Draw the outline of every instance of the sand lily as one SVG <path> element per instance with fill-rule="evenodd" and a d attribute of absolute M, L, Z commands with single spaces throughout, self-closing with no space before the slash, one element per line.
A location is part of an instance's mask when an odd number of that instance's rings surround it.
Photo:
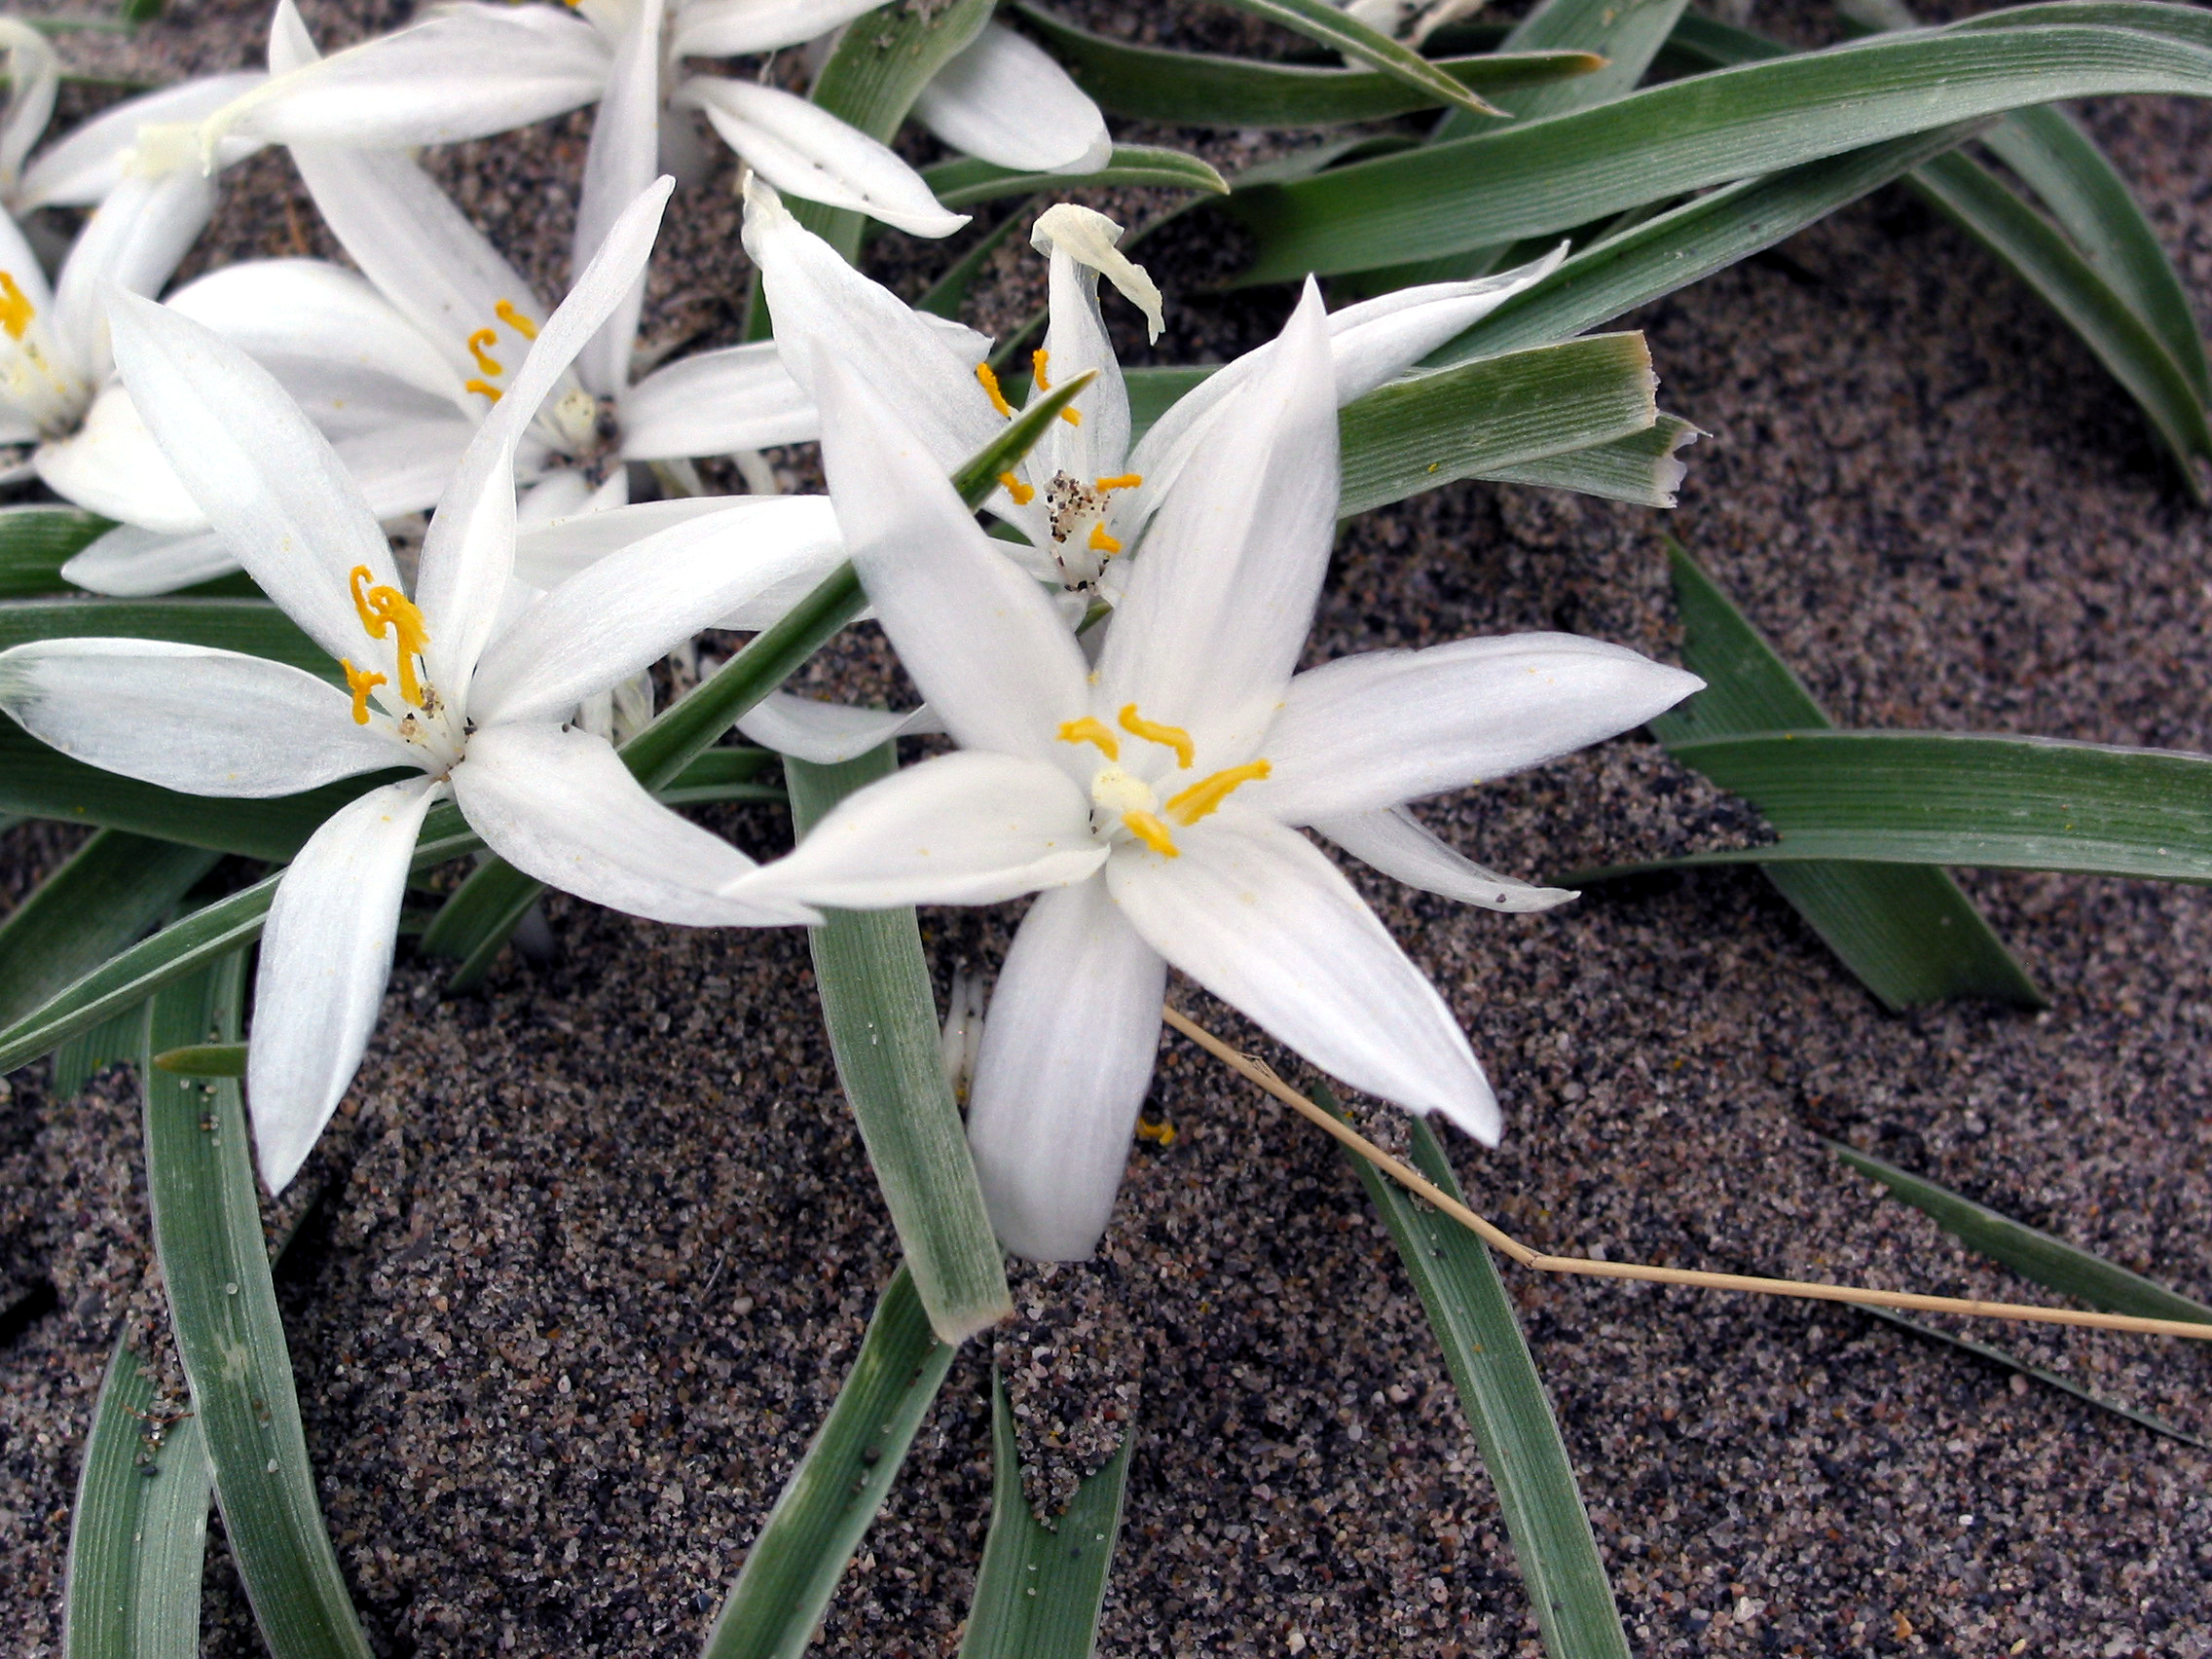
<path fill-rule="evenodd" d="M 303 847 L 277 888 L 263 940 L 248 1071 L 249 1098 L 264 1176 L 274 1190 L 290 1181 L 353 1075 L 378 1013 L 410 857 L 428 807 L 450 793 L 483 840 L 521 868 L 565 890 L 645 917 L 703 926 L 804 919 L 804 907 L 714 897 L 752 861 L 650 799 L 607 742 L 565 724 L 580 701 L 629 676 L 800 561 L 820 562 L 825 517 L 797 500 L 753 502 L 756 543 L 780 542 L 766 557 L 733 558 L 723 518 L 681 526 L 609 558 L 509 614 L 515 502 L 511 465 L 526 415 L 618 299 L 654 231 L 666 187 L 641 200 L 610 232 L 605 256 L 547 323 L 514 380 L 515 401 L 478 430 L 431 527 L 410 597 L 376 520 L 327 443 L 252 360 L 192 321 L 141 299 L 117 304 L 118 359 L 147 423 L 216 528 L 232 539 L 257 582 L 344 667 L 347 690 L 296 668 L 234 652 L 147 641 L 76 639 L 42 641 L 0 653 L 0 706 L 41 739 L 94 765 L 187 793 L 276 796 L 358 774 L 406 769 L 340 809 Z"/>
<path fill-rule="evenodd" d="M 1338 509 L 1337 377 L 1325 314 L 1311 286 L 1282 335 L 1223 408 L 1204 464 L 1163 501 L 1094 671 L 1044 589 L 1014 569 L 960 506 L 930 445 L 904 425 L 874 385 L 833 358 L 818 368 L 831 495 L 862 578 L 902 659 L 961 748 L 858 793 L 822 821 L 790 857 L 740 879 L 732 893 L 844 907 L 991 903 L 1041 890 L 1015 939 L 987 1013 L 970 1098 L 970 1136 L 1000 1236 L 1018 1253 L 1056 1260 L 1088 1256 L 1105 1226 L 1153 1062 L 1169 962 L 1312 1061 L 1355 1087 L 1494 1141 L 1500 1124 L 1493 1096 L 1451 1011 L 1301 826 L 1379 847 L 1382 867 L 1424 862 L 1485 903 L 1533 909 L 1564 896 L 1477 872 L 1395 812 L 1404 802 L 1535 763 L 1642 722 L 1702 683 L 1623 648 L 1561 634 L 1508 637 L 1346 658 L 1295 675 L 1327 560 Z"/>

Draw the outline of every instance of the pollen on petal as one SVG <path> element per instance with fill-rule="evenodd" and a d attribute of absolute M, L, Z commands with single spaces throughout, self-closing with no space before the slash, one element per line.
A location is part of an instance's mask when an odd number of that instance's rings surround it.
<path fill-rule="evenodd" d="M 1034 487 L 1022 482 L 1010 470 L 998 475 L 998 481 L 1007 492 L 1016 505 L 1026 505 L 1034 498 L 1036 492 Z"/>
<path fill-rule="evenodd" d="M 1012 419 L 1015 412 L 1004 395 L 996 375 L 987 363 L 977 363 L 975 369 L 976 377 L 996 411 L 1003 417 Z"/>
<path fill-rule="evenodd" d="M 463 383 L 463 390 L 486 396 L 493 404 L 498 402 L 503 395 L 500 390 L 478 379 L 471 379 Z"/>
<path fill-rule="evenodd" d="M 1180 856 L 1167 826 L 1152 813 L 1132 811 L 1124 814 L 1124 822 L 1133 835 L 1151 849 L 1164 857 L 1175 858 Z"/>
<path fill-rule="evenodd" d="M 1181 791 L 1165 803 L 1164 811 L 1185 826 L 1192 825 L 1215 811 L 1226 798 L 1244 783 L 1267 778 L 1272 774 L 1272 763 L 1263 757 L 1240 766 L 1216 772 Z"/>
<path fill-rule="evenodd" d="M 1093 716 L 1061 723 L 1056 734 L 1059 741 L 1071 743 L 1092 743 L 1110 759 L 1118 760 L 1120 749 L 1118 740 L 1107 726 Z"/>
<path fill-rule="evenodd" d="M 1187 769 L 1195 763 L 1195 744 L 1188 731 L 1182 728 L 1152 721 L 1140 717 L 1136 703 L 1129 703 L 1119 712 L 1118 720 L 1123 729 L 1136 736 L 1173 749 L 1180 766 Z"/>
<path fill-rule="evenodd" d="M 1032 351 L 1032 365 L 1035 387 L 1040 391 L 1050 391 L 1051 384 L 1048 378 L 1048 370 L 1051 354 L 1049 350 L 1040 349 Z"/>
<path fill-rule="evenodd" d="M 495 329 L 487 327 L 476 330 L 467 338 L 467 348 L 480 371 L 487 376 L 496 376 L 503 373 L 503 364 L 488 355 L 487 348 L 497 343 L 498 335 Z"/>
<path fill-rule="evenodd" d="M 527 341 L 535 341 L 539 333 L 537 324 L 518 310 L 510 300 L 502 299 L 496 303 L 495 315 Z"/>

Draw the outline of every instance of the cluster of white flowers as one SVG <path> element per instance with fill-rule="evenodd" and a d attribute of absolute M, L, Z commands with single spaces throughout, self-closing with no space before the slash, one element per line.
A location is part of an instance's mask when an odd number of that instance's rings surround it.
<path fill-rule="evenodd" d="M 323 57 L 281 0 L 266 76 L 221 77 L 129 103 L 24 166 L 52 101 L 52 54 L 29 30 L 4 30 L 16 94 L 0 127 L 0 188 L 13 207 L 99 203 L 52 285 L 12 221 L 0 221 L 1 422 L 47 487 L 118 522 L 67 569 L 98 592 L 157 594 L 239 568 L 342 666 L 346 686 L 250 654 L 138 640 L 57 638 L 0 651 L 0 707 L 42 740 L 99 768 L 203 795 L 272 796 L 398 770 L 331 816 L 285 871 L 263 939 L 246 1079 L 263 1176 L 276 1189 L 293 1177 L 351 1081 L 376 1020 L 417 831 L 448 796 L 486 845 L 534 878 L 637 915 L 698 927 L 804 924 L 840 909 L 1036 899 L 979 1021 L 961 995 L 955 1049 L 991 1217 L 1011 1249 L 1046 1259 L 1088 1256 L 1106 1226 L 1155 1053 L 1169 964 L 1354 1088 L 1496 1139 L 1498 1108 L 1456 1017 L 1305 829 L 1399 880 L 1496 910 L 1538 910 L 1568 898 L 1473 866 L 1419 826 L 1405 803 L 1531 765 L 1638 725 L 1699 687 L 1696 678 L 1605 643 L 1541 633 L 1355 656 L 1298 673 L 1339 513 L 1338 407 L 1386 383 L 1550 267 L 1402 291 L 1329 314 L 1311 285 L 1277 339 L 1213 374 L 1139 439 L 1098 298 L 1101 275 L 1161 331 L 1161 296 L 1102 214 L 1060 204 L 1036 220 L 1051 306 L 1030 395 L 1086 372 L 1095 377 L 986 503 L 1012 540 L 986 534 L 947 480 L 1014 416 L 978 334 L 911 310 L 785 210 L 781 191 L 937 236 L 961 224 L 891 150 L 784 91 L 682 70 L 683 59 L 771 52 L 853 23 L 875 0 L 628 0 L 443 8 L 406 30 Z M 813 761 L 850 757 L 904 731 L 944 731 L 956 747 L 847 798 L 790 856 L 763 866 L 652 799 L 582 711 L 708 627 L 763 628 L 848 557 L 926 707 L 888 713 L 771 696 L 741 723 L 753 739 Z M 694 108 L 750 165 L 744 242 L 764 281 L 777 338 L 632 372 L 647 260 L 686 152 Z M 536 293 L 400 148 L 498 130 L 600 101 L 579 189 L 573 284 L 556 305 Z M 934 80 L 915 111 L 946 142 L 1006 166 L 1086 172 L 1110 149 L 1098 111 L 1035 46 L 990 24 Z M 215 168 L 262 143 L 284 143 L 359 275 L 308 259 L 248 262 L 155 297 L 212 211 Z M 629 501 L 632 463 L 710 457 L 820 437 L 830 494 Z M 411 584 L 379 522 L 435 505 Z"/>

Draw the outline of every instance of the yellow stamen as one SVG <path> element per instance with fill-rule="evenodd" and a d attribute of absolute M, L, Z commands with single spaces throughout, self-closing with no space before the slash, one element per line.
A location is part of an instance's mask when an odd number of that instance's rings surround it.
<path fill-rule="evenodd" d="M 1013 419 L 1014 411 L 1002 392 L 997 377 L 987 363 L 978 363 L 975 370 L 976 377 L 996 411 L 1003 417 Z"/>
<path fill-rule="evenodd" d="M 1190 826 L 1212 813 L 1240 784 L 1270 777 L 1272 763 L 1264 757 L 1240 766 L 1216 772 L 1178 793 L 1165 803 L 1164 811 L 1185 826 Z"/>
<path fill-rule="evenodd" d="M 1040 349 L 1032 352 L 1033 375 L 1036 389 L 1040 391 L 1049 391 L 1051 386 L 1046 376 L 1051 354 L 1049 350 Z"/>
<path fill-rule="evenodd" d="M 1088 549 L 1111 556 L 1119 553 L 1122 549 L 1122 543 L 1107 534 L 1102 521 L 1094 524 L 1088 542 Z"/>
<path fill-rule="evenodd" d="M 1073 426 L 1081 427 L 1082 418 L 1081 412 L 1070 405 L 1061 409 L 1059 417 Z"/>
<path fill-rule="evenodd" d="M 1087 717 L 1062 723 L 1057 730 L 1057 740 L 1070 743 L 1092 743 L 1110 759 L 1119 760 L 1119 741 L 1107 726 L 1095 717 Z"/>
<path fill-rule="evenodd" d="M 500 390 L 478 379 L 471 379 L 464 383 L 463 390 L 484 395 L 495 404 L 501 399 L 502 394 Z"/>
<path fill-rule="evenodd" d="M 488 355 L 486 348 L 497 343 L 498 337 L 496 330 L 487 327 L 477 330 L 468 337 L 467 346 L 480 371 L 487 376 L 497 376 L 503 373 L 503 365 Z"/>
<path fill-rule="evenodd" d="M 355 566 L 350 573 L 350 590 L 364 631 L 373 641 L 394 636 L 400 694 L 407 703 L 418 708 L 424 707 L 421 682 L 414 664 L 426 652 L 427 628 L 420 609 L 395 588 L 388 586 L 366 587 L 372 573 L 366 566 Z"/>
<path fill-rule="evenodd" d="M 538 326 L 526 315 L 520 313 L 510 300 L 502 299 L 496 303 L 495 314 L 527 341 L 535 341 L 538 334 Z"/>
<path fill-rule="evenodd" d="M 341 658 L 341 665 L 345 672 L 352 698 L 352 717 L 354 723 L 364 725 L 369 722 L 368 700 L 371 690 L 376 686 L 389 682 L 387 676 L 357 669 L 347 659 Z"/>
<path fill-rule="evenodd" d="M 20 341 L 36 314 L 35 307 L 23 293 L 11 273 L 0 269 L 0 325 L 10 338 Z"/>
<path fill-rule="evenodd" d="M 1141 811 L 1124 813 L 1124 822 L 1133 835 L 1157 853 L 1168 858 L 1176 858 L 1180 856 L 1166 826 L 1157 816 Z"/>
<path fill-rule="evenodd" d="M 1174 749 L 1180 766 L 1187 769 L 1195 763 L 1195 744 L 1188 732 L 1181 728 L 1150 721 L 1138 716 L 1138 705 L 1131 703 L 1121 710 L 1118 717 L 1120 725 L 1133 735 Z"/>
<path fill-rule="evenodd" d="M 1094 488 L 1102 493 L 1140 486 L 1143 482 L 1142 475 L 1131 473 L 1111 477 L 1102 477 L 1094 480 Z"/>
<path fill-rule="evenodd" d="M 1164 1122 L 1153 1123 L 1140 1117 L 1135 1126 L 1135 1132 L 1138 1138 L 1155 1143 L 1164 1149 L 1174 1144 L 1178 1137 L 1178 1132 L 1172 1124 Z"/>
<path fill-rule="evenodd" d="M 998 481 L 1006 490 L 1016 505 L 1026 505 L 1034 498 L 1036 492 L 1033 486 L 1020 482 L 1011 470 L 998 475 Z"/>

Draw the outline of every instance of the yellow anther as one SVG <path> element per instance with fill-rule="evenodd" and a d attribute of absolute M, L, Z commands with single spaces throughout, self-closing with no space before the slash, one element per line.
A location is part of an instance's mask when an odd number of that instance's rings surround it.
<path fill-rule="evenodd" d="M 11 273 L 0 269 L 0 325 L 10 338 L 20 341 L 36 314 L 35 308 L 22 291 Z"/>
<path fill-rule="evenodd" d="M 478 379 L 472 379 L 464 382 L 463 390 L 484 395 L 495 404 L 501 399 L 502 394 L 500 390 Z"/>
<path fill-rule="evenodd" d="M 1178 793 L 1165 803 L 1164 811 L 1186 827 L 1192 825 L 1215 811 L 1223 801 L 1243 783 L 1266 778 L 1272 773 L 1272 763 L 1263 757 L 1240 766 L 1216 772 Z"/>
<path fill-rule="evenodd" d="M 1096 718 L 1088 716 L 1062 723 L 1057 730 L 1057 740 L 1070 743 L 1092 743 L 1110 759 L 1118 761 L 1120 745 L 1112 730 Z"/>
<path fill-rule="evenodd" d="M 1093 525 L 1088 543 L 1088 549 L 1111 556 L 1117 554 L 1122 550 L 1122 542 L 1107 534 L 1102 521 Z"/>
<path fill-rule="evenodd" d="M 1081 412 L 1070 405 L 1060 410 L 1060 418 L 1073 426 L 1081 427 L 1082 422 Z"/>
<path fill-rule="evenodd" d="M 998 481 L 1006 490 L 1016 505 L 1026 505 L 1034 498 L 1036 492 L 1033 486 L 1020 482 L 1011 470 L 998 475 Z"/>
<path fill-rule="evenodd" d="M 510 300 L 502 299 L 496 303 L 495 315 L 527 341 L 535 341 L 538 334 L 538 326 L 524 313 L 520 313 Z"/>
<path fill-rule="evenodd" d="M 995 410 L 1003 417 L 1011 419 L 1014 415 L 1014 411 L 1002 392 L 997 377 L 987 363 L 978 363 L 975 370 L 976 378 L 985 392 Z"/>
<path fill-rule="evenodd" d="M 1135 1132 L 1138 1138 L 1155 1143 L 1164 1149 L 1174 1144 L 1178 1137 L 1178 1131 L 1171 1124 L 1164 1122 L 1154 1123 L 1140 1117 L 1135 1126 Z"/>
<path fill-rule="evenodd" d="M 1121 710 L 1118 717 L 1119 724 L 1125 730 L 1136 736 L 1174 749 L 1180 767 L 1187 769 L 1195 763 L 1195 744 L 1188 732 L 1181 728 L 1151 721 L 1139 717 L 1137 704 L 1131 703 Z"/>
<path fill-rule="evenodd" d="M 1101 493 L 1109 493 L 1116 490 L 1133 488 L 1143 484 L 1143 475 L 1129 473 L 1111 477 L 1102 477 L 1094 480 L 1094 488 Z"/>
<path fill-rule="evenodd" d="M 1124 813 L 1124 822 L 1133 835 L 1154 851 L 1166 858 L 1176 858 L 1180 856 L 1166 825 L 1151 813 L 1139 811 Z"/>
<path fill-rule="evenodd" d="M 341 661 L 352 698 L 352 719 L 356 724 L 366 725 L 369 721 L 368 699 L 373 687 L 389 682 L 387 676 L 357 669 L 346 658 Z"/>
<path fill-rule="evenodd" d="M 487 376 L 497 376 L 503 373 L 503 365 L 488 355 L 487 348 L 497 343 L 498 337 L 496 330 L 488 327 L 477 330 L 468 337 L 467 346 L 480 371 Z"/>
<path fill-rule="evenodd" d="M 400 694 L 410 706 L 423 707 L 422 686 L 414 664 L 426 651 L 427 628 L 420 609 L 394 587 L 386 586 L 367 587 L 372 572 L 364 566 L 355 566 L 350 573 L 350 591 L 364 631 L 373 640 L 394 637 Z"/>
<path fill-rule="evenodd" d="M 1032 352 L 1033 376 L 1036 389 L 1040 391 L 1050 391 L 1051 386 L 1047 373 L 1051 354 L 1049 350 L 1040 349 Z"/>

